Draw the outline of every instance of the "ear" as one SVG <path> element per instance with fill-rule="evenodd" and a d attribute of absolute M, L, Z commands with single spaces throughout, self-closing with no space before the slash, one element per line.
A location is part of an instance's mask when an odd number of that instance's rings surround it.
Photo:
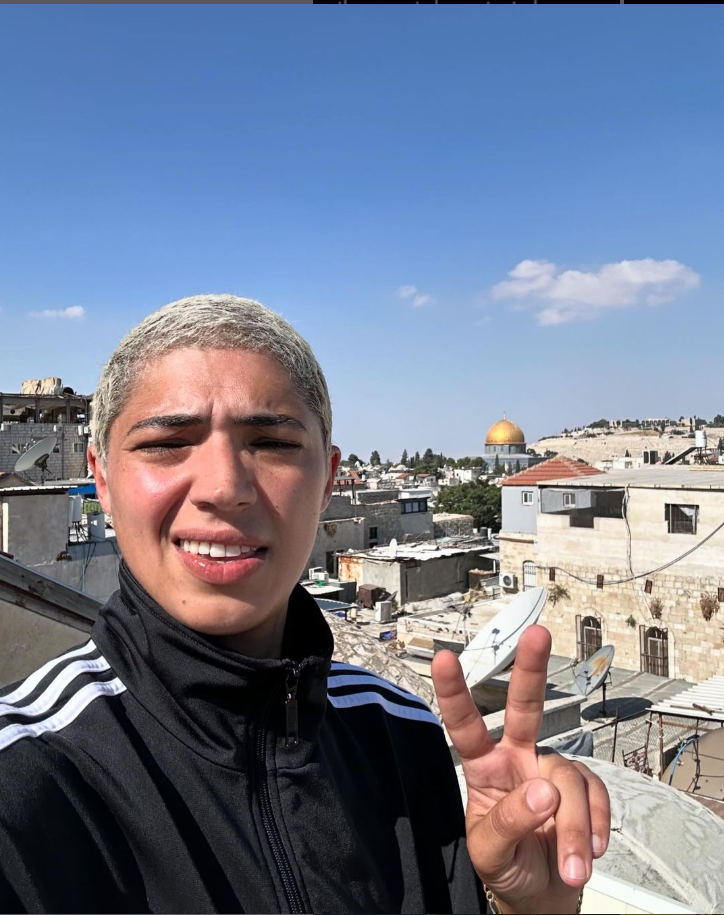
<path fill-rule="evenodd" d="M 95 480 L 98 499 L 103 509 L 106 514 L 112 514 L 110 493 L 108 487 L 106 474 L 99 459 L 94 445 L 89 445 L 88 450 L 88 466 L 92 473 Z"/>
<path fill-rule="evenodd" d="M 329 460 L 329 468 L 321 505 L 319 510 L 324 511 L 330 501 L 338 468 L 341 460 L 341 450 L 336 446 L 332 446 L 331 453 Z"/>

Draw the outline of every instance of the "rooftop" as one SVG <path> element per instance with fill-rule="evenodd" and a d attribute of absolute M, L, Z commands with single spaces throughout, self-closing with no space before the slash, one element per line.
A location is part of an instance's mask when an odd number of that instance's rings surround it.
<path fill-rule="evenodd" d="M 724 473 L 720 470 L 700 470 L 696 467 L 656 465 L 635 470 L 615 471 L 599 474 L 595 480 L 590 477 L 582 478 L 568 478 L 553 480 L 544 484 L 551 486 L 588 488 L 592 487 L 621 488 L 628 486 L 635 488 L 670 489 L 684 489 L 724 491 Z"/>
<path fill-rule="evenodd" d="M 533 485 L 563 478 L 568 479 L 602 474 L 601 471 L 585 463 L 564 456 L 558 455 L 511 476 L 502 482 L 501 486 L 524 486 Z"/>

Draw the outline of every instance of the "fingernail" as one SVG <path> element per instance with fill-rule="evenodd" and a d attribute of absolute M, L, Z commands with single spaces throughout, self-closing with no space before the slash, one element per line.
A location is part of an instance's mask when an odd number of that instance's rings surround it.
<path fill-rule="evenodd" d="M 566 861 L 564 868 L 564 876 L 577 881 L 586 879 L 587 873 L 585 863 L 579 856 L 571 855 Z"/>
<path fill-rule="evenodd" d="M 544 812 L 551 807 L 553 800 L 551 789 L 547 782 L 540 780 L 535 780 L 528 788 L 526 794 L 526 799 L 529 807 L 533 813 L 539 814 Z"/>
<path fill-rule="evenodd" d="M 602 838 L 596 834 L 593 834 L 592 839 L 592 848 L 594 855 L 602 855 L 606 848 L 606 846 Z"/>

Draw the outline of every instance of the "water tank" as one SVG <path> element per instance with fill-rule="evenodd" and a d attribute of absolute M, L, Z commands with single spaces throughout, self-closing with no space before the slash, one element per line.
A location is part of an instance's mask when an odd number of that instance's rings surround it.
<path fill-rule="evenodd" d="M 695 447 L 703 449 L 707 447 L 707 438 L 706 431 L 702 429 L 695 431 Z"/>
<path fill-rule="evenodd" d="M 82 522 L 82 513 L 83 497 L 79 495 L 73 495 L 69 497 L 70 502 L 69 507 L 69 525 L 73 525 L 73 524 Z"/>

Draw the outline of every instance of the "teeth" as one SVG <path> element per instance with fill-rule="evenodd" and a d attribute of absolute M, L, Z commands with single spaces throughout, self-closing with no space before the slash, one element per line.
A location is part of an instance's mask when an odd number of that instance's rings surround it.
<path fill-rule="evenodd" d="M 256 551 L 256 549 L 248 546 L 230 545 L 206 541 L 185 540 L 181 540 L 178 545 L 185 551 L 193 554 L 208 555 L 212 558 L 217 558 L 236 557 L 243 554 L 248 554 Z"/>

